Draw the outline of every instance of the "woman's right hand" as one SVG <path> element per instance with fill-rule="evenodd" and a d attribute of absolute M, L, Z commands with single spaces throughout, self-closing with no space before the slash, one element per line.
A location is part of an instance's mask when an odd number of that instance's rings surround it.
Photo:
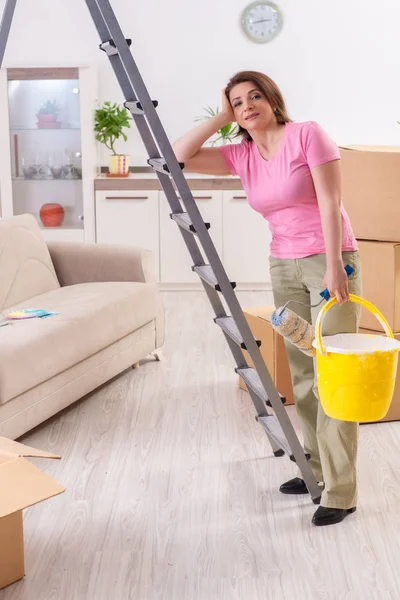
<path fill-rule="evenodd" d="M 222 106 L 221 113 L 223 113 L 227 120 L 227 123 L 234 122 L 235 120 L 234 113 L 230 102 L 227 96 L 226 91 L 226 86 L 222 91 Z"/>

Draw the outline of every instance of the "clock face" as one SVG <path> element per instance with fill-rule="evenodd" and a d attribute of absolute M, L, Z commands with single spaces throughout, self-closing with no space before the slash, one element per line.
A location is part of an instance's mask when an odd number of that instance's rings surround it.
<path fill-rule="evenodd" d="M 252 40 L 259 43 L 263 43 L 271 41 L 281 30 L 283 19 L 282 14 L 276 5 L 271 2 L 262 0 L 257 0 L 246 7 L 242 15 L 242 27 L 247 36 Z"/>

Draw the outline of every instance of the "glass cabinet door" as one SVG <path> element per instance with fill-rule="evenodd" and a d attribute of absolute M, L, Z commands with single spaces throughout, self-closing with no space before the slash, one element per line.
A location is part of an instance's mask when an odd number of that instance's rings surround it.
<path fill-rule="evenodd" d="M 11 149 L 13 214 L 31 213 L 36 217 L 41 227 L 58 227 L 72 229 L 83 229 L 83 200 L 81 146 L 81 118 L 79 68 L 22 68 L 20 69 L 8 69 L 7 76 Z"/>

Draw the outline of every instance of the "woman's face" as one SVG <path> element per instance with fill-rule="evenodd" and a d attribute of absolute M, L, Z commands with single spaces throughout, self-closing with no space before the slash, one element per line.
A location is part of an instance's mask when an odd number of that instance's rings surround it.
<path fill-rule="evenodd" d="M 249 133 L 257 131 L 264 131 L 272 122 L 276 121 L 273 109 L 262 92 L 257 87 L 254 82 L 245 82 L 236 85 L 230 90 L 229 99 L 237 122 L 242 128 L 246 129 Z"/>

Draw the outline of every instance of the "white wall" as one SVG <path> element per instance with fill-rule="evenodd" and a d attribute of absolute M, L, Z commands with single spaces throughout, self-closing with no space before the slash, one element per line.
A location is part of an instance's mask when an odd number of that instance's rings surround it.
<path fill-rule="evenodd" d="M 285 25 L 276 41 L 263 45 L 254 44 L 245 38 L 239 27 L 240 13 L 247 4 L 246 0 L 110 0 L 126 36 L 133 39 L 133 54 L 152 97 L 160 101 L 159 113 L 171 141 L 193 125 L 193 118 L 201 113 L 203 106 L 220 104 L 220 91 L 231 74 L 242 69 L 262 70 L 278 82 L 285 96 L 291 116 L 296 120 L 316 119 L 339 143 L 400 144 L 400 54 L 400 3 L 396 0 L 300 0 L 277 0 L 284 13 Z M 99 66 L 99 100 L 124 101 L 106 56 L 97 49 L 99 41 L 84 0 L 18 0 L 17 10 L 3 66 L 59 64 L 97 62 Z M 133 165 L 144 165 L 147 157 L 138 135 L 132 130 L 127 146 L 119 147 L 131 154 Z M 4 8 L 5 0 L 0 0 L 0 8 Z M 101 162 L 106 163 L 106 152 Z"/>

